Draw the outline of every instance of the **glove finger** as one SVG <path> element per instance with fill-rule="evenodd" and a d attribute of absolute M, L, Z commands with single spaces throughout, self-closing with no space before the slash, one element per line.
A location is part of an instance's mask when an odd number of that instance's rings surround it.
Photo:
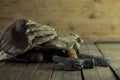
<path fill-rule="evenodd" d="M 55 29 L 50 27 L 51 26 L 37 24 L 31 24 L 33 25 L 29 25 L 27 26 L 31 26 L 31 27 L 27 29 L 26 33 L 28 34 L 32 34 L 36 32 L 41 32 L 41 35 L 44 31 L 44 33 L 49 33 L 50 35 L 50 33 L 55 31 Z M 49 31 L 50 32 L 48 32 L 48 31 Z"/>
<path fill-rule="evenodd" d="M 45 43 L 54 39 L 57 35 L 55 34 L 53 35 L 52 33 L 51 35 L 47 35 L 42 37 L 41 36 L 37 37 L 34 37 L 34 40 L 31 36 L 31 41 L 30 42 L 32 43 L 32 47 L 33 45 L 34 47 L 41 44 Z"/>
<path fill-rule="evenodd" d="M 41 37 L 47 36 L 50 35 L 57 35 L 58 34 L 57 30 L 52 30 L 54 31 L 48 30 L 44 31 L 36 31 L 28 34 L 28 36 Z"/>
<path fill-rule="evenodd" d="M 58 31 L 48 26 L 46 27 L 46 26 L 41 26 L 36 28 L 32 28 L 32 30 L 29 30 L 29 32 L 27 33 L 30 44 L 34 45 L 33 44 L 39 45 L 38 44 L 41 44 L 45 42 L 49 41 L 55 38 L 56 36 L 58 36 Z M 48 28 L 47 28 L 48 27 Z M 34 29 L 34 30 L 33 29 Z M 33 31 L 32 30 L 33 30 Z"/>

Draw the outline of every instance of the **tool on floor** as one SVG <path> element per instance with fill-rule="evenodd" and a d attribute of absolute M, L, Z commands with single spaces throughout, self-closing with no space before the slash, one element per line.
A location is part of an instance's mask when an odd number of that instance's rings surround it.
<path fill-rule="evenodd" d="M 55 56 L 53 56 L 53 59 L 54 65 L 53 69 L 57 70 L 61 70 L 72 71 L 84 69 L 91 69 L 95 67 L 93 66 L 97 66 L 108 67 L 110 63 L 109 62 L 110 58 L 108 58 L 98 57 L 94 59 L 90 58 L 78 59 L 80 58 L 76 59 L 63 57 Z"/>

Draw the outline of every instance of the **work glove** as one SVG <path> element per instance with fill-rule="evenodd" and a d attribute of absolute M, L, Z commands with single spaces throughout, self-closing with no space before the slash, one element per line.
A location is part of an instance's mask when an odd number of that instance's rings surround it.
<path fill-rule="evenodd" d="M 41 45 L 49 41 L 54 39 L 57 35 L 58 37 L 58 31 L 53 28 L 51 28 L 51 27 L 47 25 L 43 25 L 39 24 L 36 22 L 29 20 L 25 19 L 21 19 L 16 21 L 11 25 L 10 25 L 3 35 L 0 41 L 0 60 L 3 60 L 11 58 L 22 54 L 39 45 Z"/>

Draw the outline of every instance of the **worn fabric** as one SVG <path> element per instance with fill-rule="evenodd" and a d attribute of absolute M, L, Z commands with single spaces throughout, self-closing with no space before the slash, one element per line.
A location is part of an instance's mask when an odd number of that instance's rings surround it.
<path fill-rule="evenodd" d="M 65 49 L 65 50 L 69 48 L 79 48 L 82 41 L 78 35 L 74 34 L 70 34 L 60 35 L 58 31 L 52 27 L 47 25 L 43 25 L 38 23 L 31 20 L 25 19 L 21 19 L 16 21 L 11 25 L 10 25 L 3 35 L 2 39 L 1 37 L 0 46 L 0 60 L 9 59 L 9 58 L 17 56 L 23 54 L 28 51 L 34 48 L 34 47 L 38 47 L 41 48 L 45 46 L 46 46 L 46 44 L 50 47 L 55 47 L 61 49 Z"/>
<path fill-rule="evenodd" d="M 74 48 L 79 49 L 80 48 L 80 44 L 83 43 L 83 39 L 82 41 L 79 36 L 75 34 L 65 34 L 63 35 L 59 35 L 59 37 L 58 37 L 52 41 L 51 40 L 51 45 L 55 46 L 59 48 L 64 49 Z"/>
<path fill-rule="evenodd" d="M 0 46 L 0 60 L 2 60 L 10 58 L 15 56 L 20 55 L 33 48 L 34 47 L 39 46 L 37 45 L 42 44 L 49 41 L 54 39 L 54 38 L 58 36 L 58 31 L 51 27 L 47 25 L 43 25 L 39 24 L 36 22 L 29 20 L 25 19 L 21 19 L 14 22 L 14 23 L 10 25 L 3 35 L 2 39 L 1 37 Z"/>

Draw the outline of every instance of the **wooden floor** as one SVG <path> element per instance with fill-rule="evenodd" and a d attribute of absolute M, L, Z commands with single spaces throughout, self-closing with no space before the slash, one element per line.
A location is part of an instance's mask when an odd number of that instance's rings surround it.
<path fill-rule="evenodd" d="M 120 80 L 120 43 L 100 43 L 92 44 L 94 43 L 90 43 L 88 44 L 83 44 L 80 49 L 81 53 L 89 54 L 99 56 L 104 56 L 111 57 L 112 59 L 112 61 L 110 67 L 94 67 L 94 69 L 89 69 L 78 71 L 62 71 L 52 70 L 53 65 L 54 64 L 45 62 L 37 63 L 24 63 L 6 62 L 1 62 L 0 65 L 0 80 Z"/>

